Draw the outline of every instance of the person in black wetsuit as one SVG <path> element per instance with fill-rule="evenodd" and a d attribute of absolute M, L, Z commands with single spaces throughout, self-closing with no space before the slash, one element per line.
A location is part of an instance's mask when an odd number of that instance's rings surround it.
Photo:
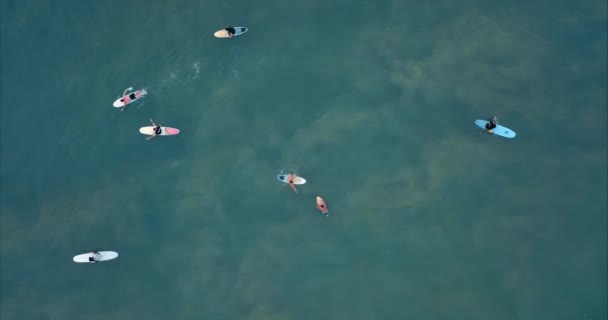
<path fill-rule="evenodd" d="M 493 129 L 496 128 L 497 124 L 497 120 L 496 116 L 491 117 L 493 118 L 488 119 L 488 123 L 485 126 L 486 131 L 491 134 Z"/>
<path fill-rule="evenodd" d="M 97 251 L 93 251 L 92 254 L 94 255 L 88 258 L 89 260 L 89 262 L 93 262 L 93 263 L 97 262 L 96 256 L 98 253 Z"/>
<path fill-rule="evenodd" d="M 229 37 L 231 38 L 235 35 L 236 31 L 235 28 L 231 27 L 228 27 L 224 29 L 228 32 Z"/>
<path fill-rule="evenodd" d="M 158 125 L 154 123 L 152 119 L 150 119 L 151 122 L 153 127 L 154 133 L 155 134 L 147 138 L 147 140 L 152 138 L 158 135 L 161 135 L 162 133 L 162 126 L 160 124 Z"/>

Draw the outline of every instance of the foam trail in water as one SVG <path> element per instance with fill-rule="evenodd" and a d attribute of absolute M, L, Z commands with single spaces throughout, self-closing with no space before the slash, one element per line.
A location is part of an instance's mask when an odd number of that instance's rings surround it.
<path fill-rule="evenodd" d="M 194 80 L 198 79 L 200 72 L 200 61 L 193 61 L 187 70 L 183 70 L 171 71 L 165 79 L 161 80 L 158 84 L 147 86 L 145 87 L 148 93 L 155 95 L 160 95 L 166 90 L 176 86 L 183 86 L 193 81 Z"/>
<path fill-rule="evenodd" d="M 292 174 L 299 175 L 299 173 L 300 171 L 298 166 L 293 165 L 289 165 L 281 168 L 278 174 Z"/>
<path fill-rule="evenodd" d="M 189 75 L 188 76 L 188 80 L 190 81 L 195 80 L 199 77 L 200 69 L 200 62 L 198 61 L 191 63 L 191 69 L 192 69 Z"/>
<path fill-rule="evenodd" d="M 235 78 L 240 79 L 239 67 L 240 65 L 239 55 L 238 52 L 240 47 L 241 46 L 237 45 L 234 47 L 235 65 L 235 66 L 233 70 L 233 74 Z"/>

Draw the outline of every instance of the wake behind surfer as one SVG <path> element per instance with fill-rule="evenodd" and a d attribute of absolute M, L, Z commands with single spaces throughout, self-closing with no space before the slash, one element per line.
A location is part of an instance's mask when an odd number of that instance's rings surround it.
<path fill-rule="evenodd" d="M 486 132 L 490 134 L 493 134 L 493 129 L 497 127 L 497 118 L 498 117 L 494 116 L 487 120 L 488 122 L 485 126 Z M 482 130 L 482 132 L 480 134 L 484 132 Z"/>

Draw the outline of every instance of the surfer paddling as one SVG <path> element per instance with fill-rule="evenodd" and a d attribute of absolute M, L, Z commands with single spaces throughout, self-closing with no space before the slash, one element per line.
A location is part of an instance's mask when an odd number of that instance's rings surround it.
<path fill-rule="evenodd" d="M 497 118 L 498 117 L 494 116 L 486 121 L 488 121 L 488 122 L 485 126 L 485 131 L 480 132 L 480 135 L 484 133 L 493 134 L 493 129 L 497 127 Z"/>
<path fill-rule="evenodd" d="M 129 92 L 133 90 L 133 87 L 129 87 L 124 90 L 124 91 L 122 95 L 118 101 L 123 104 L 121 111 L 124 111 L 129 104 L 139 99 L 147 94 L 147 91 L 144 89 L 133 92 Z M 119 107 L 120 105 L 116 106 Z"/>
<path fill-rule="evenodd" d="M 161 135 L 162 133 L 162 126 L 160 125 L 156 125 L 152 119 L 149 119 L 152 124 L 153 128 L 153 135 L 145 139 L 147 140 L 151 139 L 158 135 Z"/>
<path fill-rule="evenodd" d="M 287 183 L 294 192 L 298 193 L 298 189 L 297 191 L 296 185 L 302 185 L 306 183 L 306 179 L 303 178 L 299 176 L 294 173 L 286 173 L 284 174 L 281 170 L 281 174 L 277 175 L 277 179 L 283 183 Z"/>
<path fill-rule="evenodd" d="M 328 216 L 328 212 L 327 205 L 324 199 L 323 199 L 319 196 L 317 196 L 316 199 L 316 208 L 322 212 L 325 216 Z"/>
<path fill-rule="evenodd" d="M 133 87 L 129 87 L 125 89 L 121 97 L 120 101 L 124 103 L 124 105 L 121 109 L 121 111 L 123 111 L 125 110 L 127 105 L 134 99 L 135 99 L 135 93 L 130 94 L 133 96 L 132 98 L 126 94 L 128 92 L 133 90 Z"/>
<path fill-rule="evenodd" d="M 294 181 L 294 177 L 296 177 L 292 174 L 288 174 L 287 179 L 289 185 L 296 193 L 298 192 L 295 186 Z"/>

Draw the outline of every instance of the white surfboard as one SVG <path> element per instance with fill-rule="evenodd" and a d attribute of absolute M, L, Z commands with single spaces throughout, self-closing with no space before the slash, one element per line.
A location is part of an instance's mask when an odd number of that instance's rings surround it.
<path fill-rule="evenodd" d="M 161 132 L 160 136 L 164 136 L 175 135 L 180 133 L 180 130 L 175 128 L 161 126 Z M 151 136 L 154 135 L 154 127 L 152 126 L 148 126 L 144 127 L 140 127 L 139 132 L 142 134 Z"/>
<path fill-rule="evenodd" d="M 107 261 L 112 260 L 118 257 L 118 253 L 113 251 L 98 251 L 96 255 L 96 260 L 98 261 L 89 261 L 89 257 L 93 257 L 93 253 L 91 252 L 77 255 L 73 257 L 73 261 L 77 263 L 91 263 Z"/>
<path fill-rule="evenodd" d="M 147 95 L 147 93 L 146 89 L 143 89 L 135 91 L 129 93 L 128 95 L 131 99 L 128 104 L 130 104 L 138 100 L 139 100 Z M 122 97 L 120 97 L 113 103 L 113 107 L 117 108 L 121 108 L 125 106 L 125 104 Z"/>
<path fill-rule="evenodd" d="M 226 29 L 222 29 L 215 32 L 214 35 L 217 38 L 229 38 L 229 35 L 227 30 Z M 232 27 L 235 29 L 235 33 L 234 36 L 238 36 L 243 34 L 247 32 L 248 30 L 248 28 L 244 27 Z"/>
<path fill-rule="evenodd" d="M 293 184 L 296 185 L 302 185 L 306 183 L 306 181 L 304 178 L 294 175 L 293 176 Z M 282 174 L 277 176 L 277 179 L 282 182 L 287 183 L 288 183 L 287 177 L 289 176 L 286 174 Z"/>
<path fill-rule="evenodd" d="M 516 132 L 508 128 L 501 125 L 497 124 L 496 128 L 492 129 L 493 133 L 493 134 L 506 138 L 513 138 L 516 136 Z M 484 130 L 486 130 L 486 124 L 490 122 L 486 120 L 477 119 L 476 121 L 475 119 L 475 124 L 479 127 Z"/>

